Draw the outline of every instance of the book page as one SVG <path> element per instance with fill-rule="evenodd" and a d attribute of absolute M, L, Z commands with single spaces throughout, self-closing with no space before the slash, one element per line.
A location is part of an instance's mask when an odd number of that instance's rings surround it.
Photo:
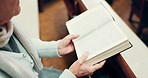
<path fill-rule="evenodd" d="M 88 53 L 89 51 L 89 55 L 87 59 L 87 60 L 95 56 L 96 55 L 101 53 L 121 43 L 127 40 L 127 38 L 121 31 L 117 26 L 114 21 L 112 21 L 105 24 L 106 25 L 100 26 L 102 27 L 98 29 L 89 34 L 82 38 L 78 40 L 74 40 L 74 42 L 78 58 L 80 58 L 83 53 L 87 51 Z"/>
<path fill-rule="evenodd" d="M 88 10 L 89 9 L 90 9 L 99 4 L 102 0 L 82 0 L 82 1 Z M 103 1 L 104 1 L 105 0 L 103 0 Z"/>
<path fill-rule="evenodd" d="M 78 16 L 67 22 L 66 21 L 66 25 L 70 34 L 78 34 L 80 35 L 79 39 L 80 38 L 86 35 L 99 28 L 104 24 L 105 24 L 110 21 L 113 20 L 111 16 L 102 5 L 102 4 L 99 5 L 90 10 L 83 13 Z M 97 19 L 97 23 L 96 21 Z"/>
<path fill-rule="evenodd" d="M 88 10 L 80 15 L 79 15 L 73 19 L 67 22 L 66 21 L 66 25 L 70 34 L 78 34 L 80 35 L 77 39 L 73 40 L 75 47 L 78 58 L 80 58 L 83 53 L 87 51 L 88 53 L 89 51 L 89 55 L 87 59 L 87 60 L 109 49 L 110 49 L 115 46 L 122 43 L 123 42 L 127 40 L 127 38 L 118 27 L 114 21 L 112 17 L 104 7 L 101 3 L 99 5 L 89 10 Z"/>

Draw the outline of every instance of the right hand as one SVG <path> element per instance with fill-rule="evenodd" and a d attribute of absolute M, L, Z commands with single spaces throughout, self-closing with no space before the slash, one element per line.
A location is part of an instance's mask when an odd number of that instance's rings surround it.
<path fill-rule="evenodd" d="M 99 69 L 104 65 L 105 61 L 102 62 L 98 64 L 92 65 L 88 65 L 84 63 L 88 55 L 89 54 L 85 52 L 80 59 L 79 59 L 72 64 L 69 69 L 75 76 L 80 77 L 90 75 L 92 75 L 94 71 L 98 70 Z"/>
<path fill-rule="evenodd" d="M 74 45 L 72 41 L 74 39 L 78 38 L 80 36 L 78 35 L 68 35 L 62 39 L 59 43 L 58 48 L 59 55 L 62 56 L 68 54 L 72 52 L 74 52 Z"/>

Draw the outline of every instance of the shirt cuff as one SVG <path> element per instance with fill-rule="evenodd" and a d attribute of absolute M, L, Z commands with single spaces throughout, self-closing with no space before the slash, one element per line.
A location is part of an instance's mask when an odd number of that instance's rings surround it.
<path fill-rule="evenodd" d="M 62 74 L 61 74 L 59 78 L 77 78 L 74 74 L 67 69 L 65 69 Z"/>
<path fill-rule="evenodd" d="M 42 41 L 39 39 L 32 39 L 34 46 L 36 49 L 38 53 L 39 57 L 42 57 L 40 58 L 45 57 L 62 57 L 59 55 L 58 48 L 60 40 L 56 41 L 49 41 L 51 42 L 46 41 Z"/>
<path fill-rule="evenodd" d="M 57 49 L 56 53 L 57 51 L 57 56 L 59 57 L 63 57 L 59 54 L 58 48 L 59 49 L 58 45 L 59 47 L 59 42 L 62 40 L 58 40 L 57 43 L 57 47 L 56 51 Z"/>

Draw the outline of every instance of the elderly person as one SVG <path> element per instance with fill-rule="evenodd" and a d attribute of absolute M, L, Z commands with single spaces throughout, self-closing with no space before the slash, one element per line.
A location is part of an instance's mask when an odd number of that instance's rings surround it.
<path fill-rule="evenodd" d="M 10 20 L 14 16 L 19 14 L 20 10 L 19 4 L 19 0 L 0 0 L 0 78 L 46 78 L 74 78 L 92 74 L 94 71 L 102 67 L 104 63 L 105 62 L 102 62 L 93 66 L 86 65 L 84 62 L 85 61 L 87 57 L 87 53 L 83 54 L 84 55 L 80 59 L 76 61 L 71 65 L 69 69 L 66 69 L 63 71 L 52 68 L 43 68 L 43 66 L 40 59 L 42 57 L 56 57 L 65 55 L 74 51 L 74 47 L 71 41 L 79 36 L 77 35 L 69 35 L 62 39 L 63 40 L 49 42 L 45 42 L 38 40 L 31 40 L 29 36 L 20 25 L 18 25 Z"/>

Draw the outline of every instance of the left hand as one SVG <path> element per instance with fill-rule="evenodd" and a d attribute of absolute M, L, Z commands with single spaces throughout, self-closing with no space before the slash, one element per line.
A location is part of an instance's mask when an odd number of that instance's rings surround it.
<path fill-rule="evenodd" d="M 94 72 L 95 71 L 101 68 L 102 68 L 102 67 L 105 63 L 105 61 L 103 61 L 94 65 L 90 65 L 85 63 L 86 60 L 88 56 L 88 53 L 86 52 L 79 58 L 81 59 L 79 59 L 72 64 L 69 69 L 76 77 L 80 77 L 85 76 L 92 75 Z"/>
<path fill-rule="evenodd" d="M 59 43 L 58 49 L 59 55 L 62 55 L 60 56 L 68 54 L 74 51 L 74 45 L 72 41 L 72 40 L 77 38 L 79 35 L 68 35 L 62 39 Z"/>

